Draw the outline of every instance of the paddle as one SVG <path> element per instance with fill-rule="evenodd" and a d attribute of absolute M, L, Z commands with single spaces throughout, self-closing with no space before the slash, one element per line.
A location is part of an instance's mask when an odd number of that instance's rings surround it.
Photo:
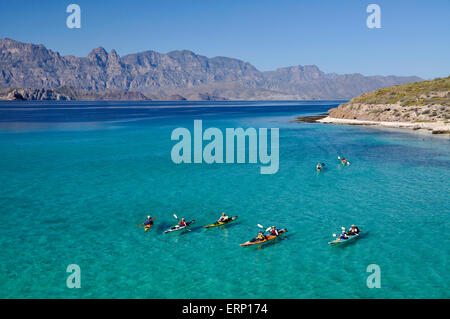
<path fill-rule="evenodd" d="M 346 161 L 346 165 L 350 165 L 350 162 L 348 161 Z M 340 160 L 341 160 L 341 157 L 340 156 L 336 157 Z M 344 163 L 344 165 L 345 165 L 345 164 Z"/>
<path fill-rule="evenodd" d="M 265 232 L 269 232 L 272 228 L 273 227 L 268 227 L 270 228 L 265 229 Z M 264 226 L 260 225 L 262 224 L 257 224 L 258 227 L 262 229 L 264 229 Z"/>
<path fill-rule="evenodd" d="M 174 214 L 172 215 L 176 218 L 175 219 L 179 220 L 179 219 L 176 214 Z M 173 227 L 172 226 L 172 230 L 173 228 L 177 228 L 180 227 L 178 224 Z"/>
<path fill-rule="evenodd" d="M 338 235 L 334 233 L 333 234 L 332 233 L 333 237 L 337 237 L 339 238 L 336 240 L 341 240 L 340 237 L 338 237 Z M 344 232 L 346 230 L 345 227 L 341 226 L 341 228 Z M 348 235 L 347 238 L 344 239 L 348 239 Z"/>
<path fill-rule="evenodd" d="M 262 224 L 257 224 L 258 227 L 262 229 L 264 229 L 264 226 L 260 225 Z M 256 237 L 252 240 L 256 240 L 257 237 Z M 264 231 L 269 231 L 267 230 L 271 228 L 269 228 L 266 230 Z M 265 236 L 263 233 L 264 237 L 265 237 Z"/>
<path fill-rule="evenodd" d="M 345 227 L 341 226 L 341 229 L 345 231 Z M 338 236 L 334 233 L 331 235 L 334 237 Z"/>
<path fill-rule="evenodd" d="M 140 227 L 145 224 L 145 222 L 139 225 L 137 226 Z M 156 217 L 155 217 L 151 219 L 149 220 L 152 221 L 156 219 Z"/>
<path fill-rule="evenodd" d="M 189 224 L 186 223 L 186 226 L 181 226 L 178 224 L 173 227 L 172 228 L 172 229 L 176 228 L 185 227 Z M 174 218 L 175 217 L 178 221 L 179 219 L 176 214 L 173 214 Z M 188 231 L 190 231 L 189 229 Z"/>

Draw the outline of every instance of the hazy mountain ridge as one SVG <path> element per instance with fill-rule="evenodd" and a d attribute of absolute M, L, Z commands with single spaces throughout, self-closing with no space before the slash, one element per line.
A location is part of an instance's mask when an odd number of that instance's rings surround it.
<path fill-rule="evenodd" d="M 324 73 L 316 66 L 295 66 L 278 69 L 274 71 L 261 72 L 248 62 L 226 57 L 205 57 L 186 50 L 174 51 L 164 54 L 149 50 L 120 57 L 114 49 L 108 53 L 102 46 L 93 50 L 85 57 L 63 56 L 40 45 L 23 43 L 10 39 L 0 39 L 0 88 L 17 88 L 54 89 L 64 86 L 85 91 L 100 92 L 106 91 L 127 92 L 139 92 L 151 99 L 169 99 L 174 96 L 178 99 L 341 99 L 347 99 L 375 89 L 422 80 L 418 77 L 376 76 L 364 76 L 360 74 L 344 74 Z"/>
<path fill-rule="evenodd" d="M 62 101 L 83 100 L 87 101 L 104 100 L 110 100 L 114 101 L 125 100 L 149 100 L 149 98 L 139 92 L 127 91 L 127 92 L 107 90 L 97 92 L 78 89 L 68 86 L 62 86 L 54 89 L 48 89 L 40 88 L 42 89 L 24 88 L 6 88 L 0 89 L 0 100 L 51 100 Z"/>

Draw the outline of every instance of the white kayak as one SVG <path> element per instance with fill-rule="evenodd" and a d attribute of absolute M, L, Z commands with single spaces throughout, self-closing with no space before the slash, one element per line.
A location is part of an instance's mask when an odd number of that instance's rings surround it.
<path fill-rule="evenodd" d="M 176 225 L 165 231 L 164 232 L 164 233 L 168 233 L 170 232 L 179 231 L 185 229 L 193 223 L 196 221 L 194 220 L 192 220 L 188 222 L 187 221 L 186 226 L 182 226 Z"/>

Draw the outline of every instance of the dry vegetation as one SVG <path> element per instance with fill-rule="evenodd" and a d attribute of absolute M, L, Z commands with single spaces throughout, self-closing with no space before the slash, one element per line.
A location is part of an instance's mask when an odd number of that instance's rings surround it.
<path fill-rule="evenodd" d="M 401 106 L 424 105 L 430 105 L 437 104 L 450 106 L 450 76 L 445 78 L 439 78 L 428 81 L 417 82 L 385 88 L 367 93 L 353 99 L 348 103 L 380 104 L 400 104 Z"/>

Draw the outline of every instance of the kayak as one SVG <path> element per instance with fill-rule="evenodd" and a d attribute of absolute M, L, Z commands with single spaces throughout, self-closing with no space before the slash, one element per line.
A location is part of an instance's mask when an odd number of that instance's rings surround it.
<path fill-rule="evenodd" d="M 356 234 L 351 236 L 350 235 L 348 239 L 339 239 L 339 238 L 334 240 L 330 242 L 327 243 L 330 245 L 338 245 L 343 244 L 348 242 L 353 241 L 359 238 L 360 233 Z"/>
<path fill-rule="evenodd" d="M 325 163 L 322 163 L 320 167 L 317 167 L 316 165 L 316 171 L 320 172 L 324 170 L 325 168 Z"/>
<path fill-rule="evenodd" d="M 184 229 L 191 225 L 191 224 L 195 222 L 195 220 L 192 220 L 188 222 L 187 221 L 186 226 L 182 226 L 176 225 L 165 231 L 163 232 L 166 233 L 172 232 L 176 231 L 179 231 Z"/>
<path fill-rule="evenodd" d="M 204 227 L 204 228 L 208 228 L 215 227 L 227 224 L 237 219 L 239 217 L 237 216 L 233 216 L 235 217 L 228 218 L 226 221 L 222 222 L 216 222 L 212 224 L 205 226 Z"/>
<path fill-rule="evenodd" d="M 153 225 L 145 225 L 144 230 L 144 231 L 148 231 L 152 226 Z"/>
<path fill-rule="evenodd" d="M 265 237 L 267 238 L 263 240 L 259 240 L 253 239 L 242 244 L 239 245 L 242 246 L 246 246 L 257 245 L 265 243 L 276 238 L 281 236 L 283 233 L 287 232 L 287 229 L 281 229 L 280 231 L 279 229 L 279 234 L 278 236 L 274 235 L 269 235 Z"/>

